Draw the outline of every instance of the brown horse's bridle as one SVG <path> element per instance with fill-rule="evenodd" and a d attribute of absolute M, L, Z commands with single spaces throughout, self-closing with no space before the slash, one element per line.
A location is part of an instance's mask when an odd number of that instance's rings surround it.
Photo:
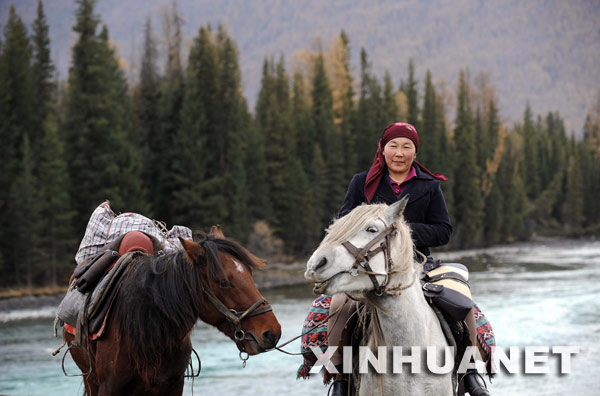
<path fill-rule="evenodd" d="M 358 248 L 348 241 L 341 243 L 355 259 L 351 269 L 347 272 L 354 276 L 361 274 L 365 274 L 369 276 L 375 288 L 375 294 L 379 296 L 383 294 L 387 286 L 393 265 L 390 253 L 390 240 L 395 236 L 397 229 L 393 222 L 382 231 L 372 240 L 361 249 Z M 369 260 L 381 252 L 383 251 L 386 268 L 385 273 L 374 272 L 369 264 Z M 381 275 L 385 276 L 384 282 L 380 284 L 375 275 Z M 370 249 L 380 242 L 379 246 L 372 250 Z"/>
<path fill-rule="evenodd" d="M 243 361 L 243 367 L 244 367 L 249 356 L 245 349 L 243 340 L 246 339 L 246 334 L 242 328 L 242 320 L 248 317 L 256 316 L 273 310 L 267 299 L 261 297 L 253 304 L 243 312 L 239 312 L 226 306 L 219 300 L 208 286 L 204 286 L 202 291 L 218 312 L 222 314 L 228 322 L 230 326 L 236 346 L 238 347 L 240 359 Z"/>

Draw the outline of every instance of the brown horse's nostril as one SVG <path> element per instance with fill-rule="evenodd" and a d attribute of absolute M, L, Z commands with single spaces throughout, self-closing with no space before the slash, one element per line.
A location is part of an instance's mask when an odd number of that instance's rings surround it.
<path fill-rule="evenodd" d="M 324 256 L 315 267 L 314 269 L 315 271 L 327 264 L 327 260 Z"/>
<path fill-rule="evenodd" d="M 278 339 L 278 337 L 271 331 L 269 330 L 262 333 L 263 342 L 267 345 L 268 348 L 272 348 L 276 346 Z"/>

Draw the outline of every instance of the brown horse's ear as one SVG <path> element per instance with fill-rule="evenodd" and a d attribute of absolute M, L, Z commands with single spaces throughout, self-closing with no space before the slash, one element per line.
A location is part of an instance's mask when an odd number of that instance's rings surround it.
<path fill-rule="evenodd" d="M 220 225 L 215 225 L 211 227 L 209 234 L 221 239 L 225 239 L 225 237 L 220 227 Z"/>
<path fill-rule="evenodd" d="M 205 252 L 204 248 L 198 244 L 183 238 L 179 237 L 180 242 L 182 245 L 187 257 L 188 261 L 192 264 L 196 263 L 198 257 L 204 256 Z"/>

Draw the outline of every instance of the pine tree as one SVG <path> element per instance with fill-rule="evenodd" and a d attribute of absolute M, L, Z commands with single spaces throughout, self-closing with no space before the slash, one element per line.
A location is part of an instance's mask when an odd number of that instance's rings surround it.
<path fill-rule="evenodd" d="M 64 145 L 58 130 L 58 126 L 53 113 L 49 113 L 44 124 L 44 134 L 39 162 L 39 200 L 41 204 L 40 215 L 42 222 L 42 229 L 40 245 L 44 254 L 44 260 L 47 264 L 44 273 L 46 281 L 55 287 L 58 283 L 58 275 L 67 273 L 72 267 L 72 253 L 76 248 L 76 240 L 73 236 L 72 223 L 75 213 L 72 209 L 68 192 L 70 184 L 68 176 L 67 167 L 64 157 Z"/>
<path fill-rule="evenodd" d="M 488 158 L 487 152 L 489 149 L 489 143 L 487 137 L 487 131 L 484 127 L 484 123 L 483 116 L 481 108 L 478 105 L 475 113 L 474 126 L 474 133 L 476 153 L 477 165 L 483 176 L 486 166 L 486 162 Z"/>
<path fill-rule="evenodd" d="M 312 108 L 314 129 L 317 137 L 317 142 L 323 151 L 326 170 L 325 175 L 326 179 L 325 183 L 325 187 L 327 191 L 327 199 L 322 202 L 315 202 L 316 205 L 322 205 L 325 207 L 324 216 L 320 221 L 324 224 L 328 224 L 331 219 L 338 211 L 345 194 L 345 189 L 344 184 L 348 182 L 343 179 L 343 166 L 340 136 L 336 131 L 334 124 L 333 105 L 331 92 L 324 66 L 323 56 L 320 53 L 316 60 L 314 72 L 312 98 L 313 104 Z"/>
<path fill-rule="evenodd" d="M 476 161 L 476 149 L 474 145 L 474 128 L 473 115 L 470 106 L 469 87 L 465 71 L 461 70 L 459 78 L 458 103 L 455 124 L 454 140 L 456 149 L 456 161 L 454 191 L 455 206 L 454 211 L 457 222 L 457 241 L 460 246 L 465 246 L 469 244 L 477 244 L 480 238 L 481 224 L 481 200 L 478 177 L 479 171 Z"/>
<path fill-rule="evenodd" d="M 382 126 L 380 121 L 381 103 L 381 88 L 375 77 L 371 71 L 371 66 L 365 49 L 361 48 L 361 87 L 358 108 L 356 126 L 354 132 L 358 165 L 359 170 L 366 169 L 372 164 L 374 154 L 377 148 L 377 143 L 381 135 L 382 130 L 386 125 Z"/>
<path fill-rule="evenodd" d="M 330 219 L 326 206 L 318 203 L 324 202 L 329 195 L 327 189 L 327 182 L 326 163 L 323 157 L 321 149 L 317 143 L 312 146 L 314 151 L 309 178 L 311 181 L 314 206 L 314 216 L 316 220 L 312 224 L 310 228 L 310 239 L 316 242 L 322 239 L 324 235 L 324 230 Z"/>
<path fill-rule="evenodd" d="M 260 91 L 255 110 L 256 117 L 250 131 L 248 150 L 246 160 L 246 166 L 248 181 L 248 185 L 252 187 L 254 194 L 248 197 L 248 207 L 251 214 L 252 221 L 263 220 L 267 219 L 270 212 L 270 202 L 269 193 L 270 185 L 268 177 L 269 173 L 267 157 L 271 157 L 270 146 L 266 133 L 266 129 L 270 122 L 271 117 L 267 112 L 271 105 L 272 97 L 273 78 L 269 61 L 265 59 L 263 65 L 263 72 Z"/>
<path fill-rule="evenodd" d="M 524 114 L 523 131 L 522 129 L 523 139 L 523 166 L 521 170 L 521 174 L 526 188 L 528 199 L 535 199 L 540 191 L 540 185 L 538 169 L 538 164 L 537 141 L 533 121 L 531 108 L 528 102 Z"/>
<path fill-rule="evenodd" d="M 216 128 L 216 109 L 218 93 L 217 80 L 218 76 L 216 51 L 211 28 L 202 26 L 190 50 L 185 79 L 185 91 L 181 112 L 181 126 L 177 131 L 173 142 L 178 152 L 173 161 L 172 201 L 171 206 L 173 221 L 188 224 L 195 229 L 204 229 L 208 226 L 218 224 L 226 217 L 227 207 L 226 200 L 219 196 L 221 184 L 219 143 L 216 136 L 219 132 Z"/>
<path fill-rule="evenodd" d="M 342 30 L 340 37 L 343 46 L 344 56 L 342 64 L 345 77 L 344 80 L 345 92 L 342 93 L 342 113 L 340 116 L 341 122 L 339 126 L 340 134 L 340 138 L 342 142 L 343 170 L 343 179 L 350 180 L 353 175 L 359 171 L 357 153 L 355 149 L 356 145 L 355 136 L 353 129 L 357 122 L 357 112 L 354 100 L 355 91 L 353 87 L 354 81 L 350 64 L 351 60 L 349 41 L 347 34 Z M 313 147 L 310 143 L 307 148 L 309 150 Z"/>
<path fill-rule="evenodd" d="M 9 206 L 13 223 L 11 228 L 15 235 L 12 247 L 14 251 L 12 257 L 19 257 L 14 262 L 14 278 L 17 284 L 23 285 L 23 274 L 26 287 L 31 288 L 37 280 L 38 272 L 42 263 L 39 245 L 39 237 L 42 233 L 40 213 L 40 202 L 38 198 L 38 181 L 34 174 L 34 161 L 31 150 L 28 135 L 23 134 L 22 159 L 19 175 L 12 186 L 10 192 L 11 198 Z"/>
<path fill-rule="evenodd" d="M 448 180 L 442 184 L 442 189 L 451 218 L 454 222 L 454 198 L 453 194 L 454 178 L 452 176 L 454 172 L 454 154 L 455 152 L 453 140 L 449 138 L 446 128 L 446 111 L 444 102 L 441 97 L 436 97 L 436 125 L 435 129 L 437 133 L 436 142 L 437 155 L 435 160 L 431 166 L 433 170 L 438 171 L 445 175 L 450 176 Z"/>
<path fill-rule="evenodd" d="M 47 116 L 51 109 L 53 94 L 55 89 L 53 80 L 54 66 L 51 61 L 50 50 L 50 40 L 48 35 L 49 29 L 43 7 L 43 2 L 39 0 L 37 11 L 37 17 L 33 24 L 33 35 L 32 39 L 33 49 L 33 54 L 32 71 L 33 75 L 35 119 L 34 125 L 30 133 L 34 147 L 34 153 L 38 154 L 39 150 L 36 149 L 41 143 L 43 136 L 43 126 Z"/>
<path fill-rule="evenodd" d="M 303 75 L 298 72 L 294 74 L 292 96 L 292 111 L 291 115 L 294 139 L 296 143 L 296 149 L 295 153 L 299 159 L 303 167 L 305 173 L 310 169 L 314 150 L 313 146 L 315 141 L 314 130 L 311 115 L 311 110 L 305 98 L 304 79 Z M 345 131 L 345 121 L 342 121 L 341 130 Z M 352 125 L 349 123 L 348 128 Z"/>
<path fill-rule="evenodd" d="M 421 145 L 419 152 L 419 161 L 434 169 L 439 169 L 439 156 L 441 140 L 440 135 L 437 130 L 438 123 L 437 116 L 437 107 L 435 89 L 433 85 L 430 71 L 427 69 L 425 85 L 425 92 L 422 116 L 422 126 L 419 132 L 419 137 Z"/>
<path fill-rule="evenodd" d="M 10 194 L 11 190 L 16 191 L 13 187 L 19 177 L 22 181 L 23 176 L 19 176 L 24 159 L 22 153 L 24 136 L 32 130 L 34 123 L 34 95 L 31 66 L 32 50 L 27 34 L 27 29 L 12 5 L 9 10 L 8 19 L 4 28 L 4 39 L 0 61 L 0 139 L 3 149 L 2 161 L 0 161 L 0 183 L 3 187 L 0 191 L 0 245 L 2 272 L 8 274 L 6 282 L 10 282 L 18 263 L 16 252 L 13 248 L 17 243 L 14 225 L 17 220 L 16 216 L 23 214 L 10 209 L 20 203 L 22 197 Z"/>
<path fill-rule="evenodd" d="M 143 160 L 143 168 L 142 175 L 143 188 L 147 195 L 146 199 L 149 205 L 147 216 L 155 216 L 157 197 L 161 189 L 160 184 L 156 182 L 157 175 L 161 174 L 164 164 L 159 157 L 163 151 L 165 146 L 159 147 L 154 143 L 161 133 L 159 113 L 160 89 L 160 78 L 156 64 L 158 55 L 150 18 L 148 16 L 144 28 L 144 40 L 139 79 L 139 83 L 134 92 L 133 99 L 133 106 L 135 117 L 135 131 L 134 142 L 140 153 Z"/>
<path fill-rule="evenodd" d="M 304 82 L 302 74 L 295 72 L 293 83 L 292 106 L 291 119 L 294 132 L 293 136 L 295 143 L 295 151 L 287 156 L 293 159 L 290 169 L 299 169 L 297 173 L 291 175 L 291 183 L 299 191 L 296 198 L 300 198 L 299 206 L 291 210 L 294 218 L 289 220 L 293 228 L 298 230 L 292 232 L 291 247 L 300 254 L 310 252 L 315 246 L 319 235 L 312 231 L 316 224 L 321 224 L 320 219 L 316 214 L 313 187 L 313 180 L 308 178 L 312 171 L 315 140 L 313 136 L 314 131 L 311 114 L 311 110 L 305 99 Z M 353 109 L 344 101 L 341 118 L 340 130 L 347 138 L 352 124 L 347 120 L 352 116 L 347 113 Z M 353 160 L 347 158 L 345 168 Z M 349 151 L 354 147 L 345 148 Z"/>
<path fill-rule="evenodd" d="M 111 47 L 107 26 L 103 25 L 100 35 L 100 56 L 99 63 L 103 69 L 104 81 L 108 81 L 106 96 L 108 107 L 106 114 L 110 126 L 109 137 L 106 141 L 107 151 L 102 153 L 106 155 L 106 163 L 108 167 L 102 174 L 106 179 L 105 186 L 110 186 L 108 192 L 115 200 L 116 208 L 120 205 L 130 212 L 148 213 L 149 205 L 145 199 L 146 194 L 143 188 L 143 164 L 142 155 L 137 144 L 138 140 L 135 135 L 134 124 L 132 118 L 133 109 L 124 70 L 120 67 L 115 50 Z"/>
<path fill-rule="evenodd" d="M 109 45 L 108 34 L 106 27 L 96 34 L 99 21 L 94 14 L 95 0 L 78 0 L 77 19 L 73 30 L 80 36 L 73 49 L 73 60 L 69 75 L 69 88 L 67 96 L 65 128 L 67 140 L 66 154 L 71 181 L 71 199 L 77 215 L 76 233 L 83 233 L 87 219 L 93 208 L 106 199 L 110 199 L 117 208 L 125 208 L 130 211 L 144 211 L 143 200 L 141 199 L 140 162 L 130 143 L 130 106 L 124 74 L 117 62 L 114 51 Z"/>
<path fill-rule="evenodd" d="M 520 160 L 513 143 L 514 135 L 507 139 L 503 158 L 498 171 L 497 184 L 498 188 L 502 192 L 501 209 L 502 214 L 499 235 L 500 241 L 505 242 L 513 242 L 516 240 L 527 238 L 528 234 L 525 218 L 527 207 L 527 199 L 524 185 L 519 172 Z"/>
<path fill-rule="evenodd" d="M 382 121 L 381 125 L 385 125 L 386 126 L 398 121 L 398 111 L 396 103 L 395 94 L 392 81 L 390 74 L 386 70 L 384 78 L 384 83 L 382 103 Z"/>
<path fill-rule="evenodd" d="M 154 175 L 152 180 L 156 189 L 150 195 L 152 210 L 154 217 L 171 224 L 177 216 L 173 212 L 174 194 L 178 188 L 175 184 L 173 175 L 176 171 L 173 166 L 181 156 L 180 150 L 182 142 L 177 142 L 175 137 L 182 127 L 181 114 L 183 110 L 184 92 L 184 73 L 181 65 L 182 19 L 175 6 L 165 10 L 162 21 L 164 30 L 163 40 L 166 42 L 167 52 L 164 75 L 160 82 L 159 97 L 159 127 L 155 136 L 148 140 L 153 165 L 151 169 Z M 192 225 L 195 220 L 191 213 L 185 224 Z"/>
<path fill-rule="evenodd" d="M 409 60 L 408 69 L 409 74 L 408 76 L 408 80 L 405 88 L 407 97 L 408 104 L 407 115 L 407 122 L 415 126 L 420 131 L 419 115 L 418 100 L 417 80 L 415 78 L 415 70 L 414 63 L 412 59 Z"/>
<path fill-rule="evenodd" d="M 244 163 L 244 159 L 246 138 L 245 133 L 249 118 L 246 102 L 242 95 L 241 76 L 238 61 L 238 50 L 221 24 L 217 36 L 217 57 L 219 64 L 217 109 L 218 119 L 216 123 L 216 128 L 220 133 L 215 137 L 219 143 L 219 162 L 222 175 L 222 195 L 228 203 L 228 209 L 226 217 L 222 221 L 227 227 L 228 233 L 234 237 L 240 239 L 244 237 L 249 226 L 245 205 L 248 193 Z M 285 93 L 287 101 L 289 101 L 289 94 L 287 89 Z"/>
<path fill-rule="evenodd" d="M 490 158 L 493 156 L 495 151 L 498 144 L 499 135 L 500 123 L 496 102 L 492 97 L 488 104 L 486 115 L 486 129 L 485 134 L 488 140 L 485 155 L 486 158 Z"/>
<path fill-rule="evenodd" d="M 565 199 L 562 205 L 562 219 L 566 227 L 568 232 L 573 232 L 580 229 L 584 220 L 584 183 L 582 169 L 581 153 L 576 144 L 574 136 L 571 136 L 571 144 L 573 151 L 568 160 L 566 172 Z"/>

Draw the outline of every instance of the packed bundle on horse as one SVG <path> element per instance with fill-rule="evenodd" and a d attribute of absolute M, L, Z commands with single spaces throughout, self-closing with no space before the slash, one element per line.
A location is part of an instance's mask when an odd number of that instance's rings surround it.
<path fill-rule="evenodd" d="M 265 268 L 265 263 L 236 242 L 225 237 L 219 227 L 213 227 L 208 234 L 199 232 L 199 242 L 192 242 L 190 230 L 180 226 L 169 231 L 158 223 L 137 214 L 114 216 L 106 202 L 94 212 L 78 254 L 82 260 L 72 278 L 68 292 L 59 309 L 55 323 L 63 324 L 63 338 L 73 359 L 83 373 L 86 395 L 93 396 L 101 394 L 120 395 L 181 395 L 186 369 L 191 363 L 192 349 L 190 335 L 198 318 L 216 328 L 235 342 L 244 366 L 249 356 L 267 351 L 275 346 L 281 334 L 281 329 L 269 303 L 260 294 L 252 278 L 252 270 Z M 123 236 L 115 230 L 128 230 Z"/>

